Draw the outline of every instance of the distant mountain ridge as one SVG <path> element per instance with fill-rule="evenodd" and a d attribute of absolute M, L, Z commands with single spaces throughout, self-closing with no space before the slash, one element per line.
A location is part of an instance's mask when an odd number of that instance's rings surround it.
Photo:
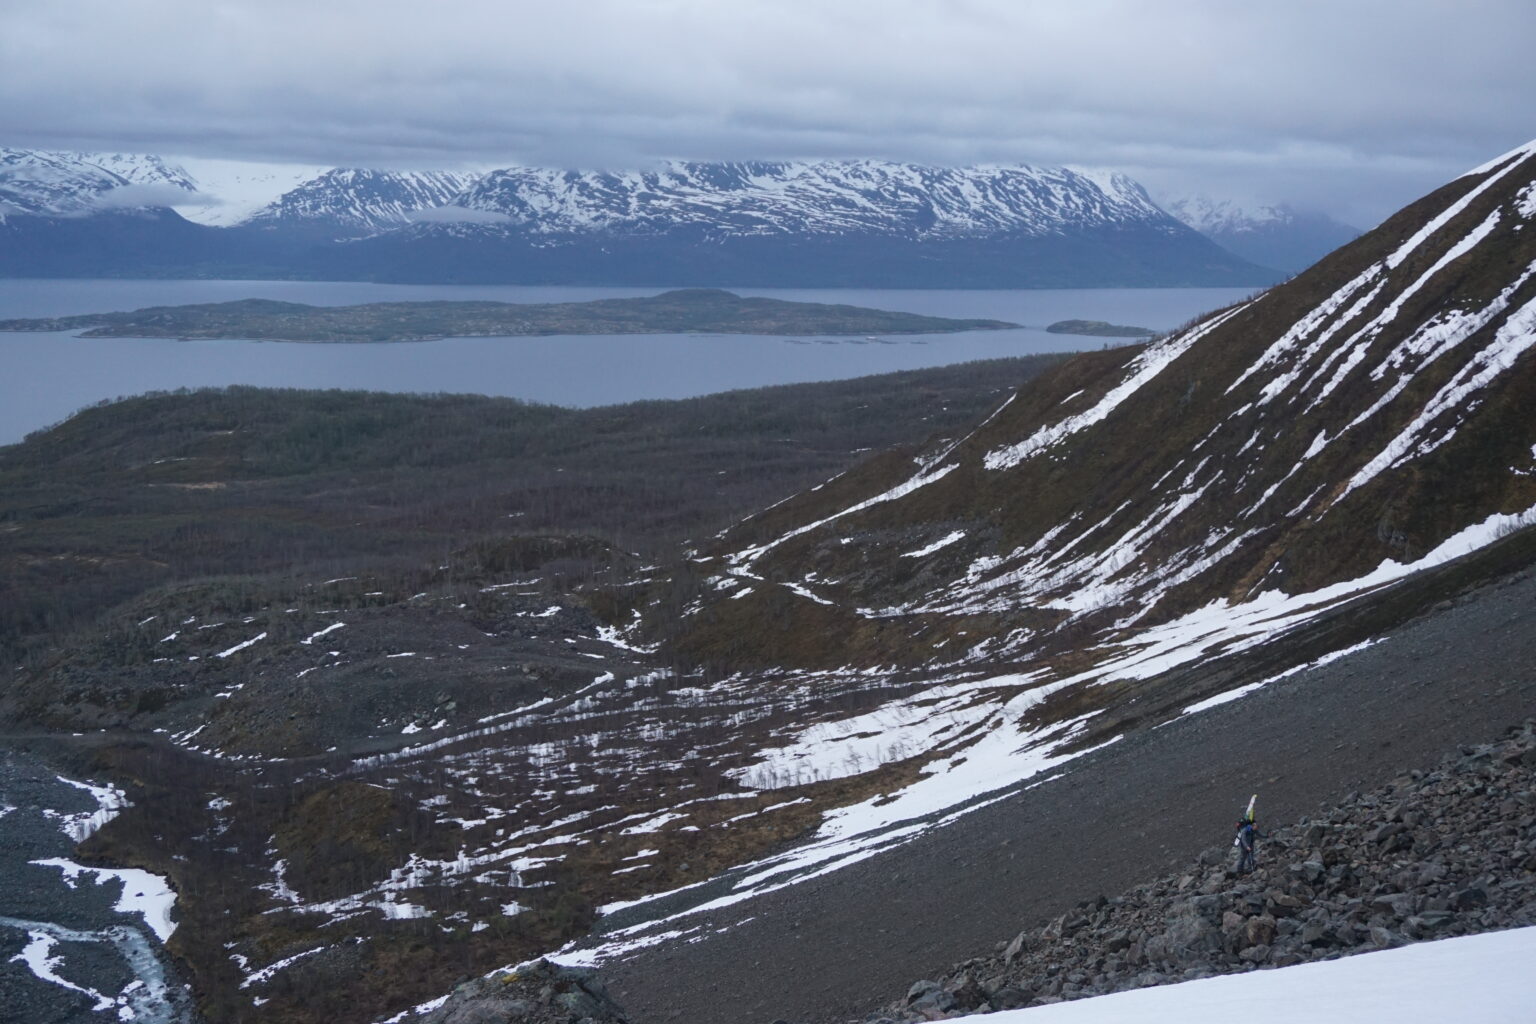
<path fill-rule="evenodd" d="M 135 186 L 146 187 L 136 197 L 149 201 L 136 203 L 133 192 L 126 196 L 124 205 L 169 205 L 176 189 L 189 193 L 196 192 L 196 181 L 182 169 L 151 155 L 32 150 L 0 148 L 0 220 L 15 213 L 45 216 L 74 216 L 114 208 L 103 204 L 103 200 L 111 201 L 113 193 Z"/>
<path fill-rule="evenodd" d="M 11 149 L 10 209 L 37 219 L 123 212 L 136 184 L 163 190 L 158 206 L 146 191 L 131 208 L 156 214 L 63 227 L 14 218 L 0 237 L 0 273 L 15 276 L 241 276 L 434 282 L 689 286 L 1063 287 L 1260 285 L 1274 279 L 1269 271 L 1235 257 L 1159 209 L 1140 185 L 1123 175 L 1058 168 L 1004 167 L 939 168 L 868 160 L 761 163 L 669 163 L 653 170 L 607 173 L 517 167 L 473 174 L 333 169 L 302 182 L 227 228 L 187 222 L 164 207 L 221 202 L 216 196 L 199 196 L 196 178 L 153 157 L 92 159 L 73 153 L 65 171 L 54 168 L 51 155 Z"/>
<path fill-rule="evenodd" d="M 1254 263 L 1293 273 L 1303 270 L 1331 251 L 1359 236 L 1362 232 L 1323 213 L 1300 211 L 1285 203 L 1247 205 L 1231 200 L 1196 195 L 1163 199 L 1161 206 L 1178 220 L 1216 242 L 1220 246 Z"/>
<path fill-rule="evenodd" d="M 458 201 L 460 205 L 504 215 L 502 232 L 521 228 L 543 235 L 597 231 L 644 233 L 698 228 L 715 241 L 729 236 L 882 234 L 911 238 L 954 238 L 1005 234 L 1048 235 L 1076 229 L 1145 225 L 1172 235 L 1176 228 L 1136 182 L 1122 175 L 1091 176 L 1065 168 L 999 167 L 941 168 L 867 160 L 764 163 L 712 163 L 672 162 L 655 171 L 611 173 L 519 168 L 494 171 L 478 179 Z"/>

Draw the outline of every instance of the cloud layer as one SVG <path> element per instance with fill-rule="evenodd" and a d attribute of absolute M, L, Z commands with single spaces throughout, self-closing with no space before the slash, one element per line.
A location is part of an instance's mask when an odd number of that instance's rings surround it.
<path fill-rule="evenodd" d="M 1176 5 L 1125 0 L 839 0 L 591 0 L 564 5 L 482 0 L 427 5 L 397 0 L 223 0 L 139 0 L 131 4 L 75 0 L 10 0 L 0 15 L 0 140 L 13 145 L 145 151 L 252 160 L 411 167 L 484 165 L 631 166 L 662 158 L 741 159 L 867 156 L 949 164 L 984 162 L 1070 163 L 1121 168 L 1156 188 L 1199 187 L 1224 194 L 1321 206 L 1358 221 L 1378 216 L 1448 176 L 1535 135 L 1536 66 L 1526 51 L 1536 32 L 1536 7 L 1527 0 L 1364 0 L 1259 4 L 1190 0 Z"/>

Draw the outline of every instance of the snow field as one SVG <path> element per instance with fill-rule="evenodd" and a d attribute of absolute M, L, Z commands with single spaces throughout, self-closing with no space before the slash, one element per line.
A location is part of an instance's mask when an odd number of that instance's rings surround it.
<path fill-rule="evenodd" d="M 1294 1024 L 1298 1021 L 1334 1021 L 1355 1024 L 1529 1024 L 1536 1016 L 1536 986 L 1529 969 L 1536 960 L 1536 927 L 1437 940 L 1332 960 L 1209 978 L 1033 1008 L 957 1018 L 992 1024 L 1207 1024 Z"/>

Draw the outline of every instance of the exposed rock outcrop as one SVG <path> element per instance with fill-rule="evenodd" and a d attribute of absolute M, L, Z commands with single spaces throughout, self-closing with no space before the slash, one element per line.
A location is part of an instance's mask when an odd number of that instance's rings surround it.
<path fill-rule="evenodd" d="M 426 1012 L 405 1016 L 406 1024 L 631 1024 L 621 1008 L 613 1001 L 593 971 L 563 966 L 540 960 L 513 970 L 499 972 L 458 986 L 444 1003 Z"/>

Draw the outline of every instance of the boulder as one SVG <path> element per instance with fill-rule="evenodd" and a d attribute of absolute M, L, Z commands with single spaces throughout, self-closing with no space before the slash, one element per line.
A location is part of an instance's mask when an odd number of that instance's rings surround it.
<path fill-rule="evenodd" d="M 1242 935 L 1248 946 L 1269 946 L 1273 942 L 1276 935 L 1276 919 L 1266 914 L 1248 919 L 1243 926 Z"/>

